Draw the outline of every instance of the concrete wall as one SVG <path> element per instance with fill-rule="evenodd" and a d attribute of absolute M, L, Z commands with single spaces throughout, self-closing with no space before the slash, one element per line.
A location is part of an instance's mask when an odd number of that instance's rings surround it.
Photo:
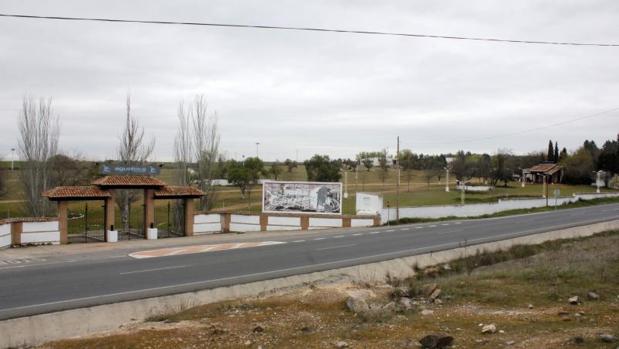
<path fill-rule="evenodd" d="M 316 282 L 325 282 L 325 280 L 365 282 L 383 282 L 388 278 L 407 278 L 415 275 L 415 267 L 423 268 L 444 263 L 482 251 L 491 252 L 508 249 L 515 245 L 526 245 L 537 244 L 552 240 L 589 236 L 600 232 L 619 229 L 619 220 L 530 235 L 493 242 L 478 241 L 476 246 L 458 247 L 458 243 L 428 251 L 411 250 L 411 254 L 420 253 L 414 256 L 396 258 L 380 262 L 335 269 L 236 285 L 168 296 L 159 297 L 45 314 L 0 321 L 0 348 L 40 345 L 44 342 L 114 330 L 127 324 L 144 321 L 148 317 L 176 312 L 195 306 L 239 298 L 289 292 L 296 287 L 301 287 Z M 335 264 L 325 263 L 325 267 Z"/>
<path fill-rule="evenodd" d="M 11 244 L 11 224 L 4 224 L 0 223 L 0 248 L 9 247 Z"/>
<path fill-rule="evenodd" d="M 310 217 L 309 222 L 309 229 L 318 229 L 333 228 L 337 228 L 342 227 L 342 219 L 338 217 L 339 218 L 324 218 Z"/>
<path fill-rule="evenodd" d="M 21 244 L 45 244 L 49 243 L 56 244 L 60 244 L 60 234 L 58 221 L 49 221 L 45 222 L 24 222 L 21 237 Z"/>
<path fill-rule="evenodd" d="M 546 199 L 541 198 L 537 199 L 516 199 L 500 200 L 496 203 L 459 205 L 429 206 L 400 208 L 400 218 L 437 218 L 453 216 L 456 217 L 471 217 L 497 213 L 498 212 L 517 209 L 524 209 L 542 207 L 546 206 Z M 548 200 L 549 206 L 560 205 L 576 202 L 580 199 L 585 200 L 589 200 L 608 197 L 619 197 L 619 193 L 611 193 L 607 194 L 581 194 L 570 197 L 560 197 L 556 202 L 552 196 Z M 389 220 L 393 220 L 396 216 L 396 211 L 394 207 L 389 209 L 383 209 L 381 219 L 383 224 Z"/>
<path fill-rule="evenodd" d="M 220 214 L 199 214 L 194 216 L 194 234 L 198 235 L 205 234 L 210 234 L 221 231 Z"/>
<path fill-rule="evenodd" d="M 261 231 L 260 220 L 260 216 L 256 215 L 239 215 L 231 214 L 230 230 L 234 232 L 250 232 Z"/>
<path fill-rule="evenodd" d="M 290 230 L 300 230 L 301 228 L 300 221 L 300 217 L 273 216 L 270 216 L 268 219 L 267 231 Z"/>

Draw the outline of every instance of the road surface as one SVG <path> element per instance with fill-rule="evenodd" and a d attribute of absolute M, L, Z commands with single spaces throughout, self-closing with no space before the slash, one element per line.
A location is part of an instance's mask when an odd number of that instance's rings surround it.
<path fill-rule="evenodd" d="M 55 311 L 184 292 L 300 274 L 373 262 L 457 247 L 464 243 L 469 245 L 521 236 L 619 218 L 619 204 L 611 204 L 542 213 L 477 220 L 462 220 L 383 227 L 342 229 L 330 231 L 290 232 L 276 234 L 268 233 L 264 239 L 258 233 L 240 243 L 216 244 L 154 252 L 128 251 L 139 258 L 130 257 L 127 251 L 111 253 L 74 256 L 69 259 L 55 259 L 17 265 L 0 265 L 0 320 Z"/>

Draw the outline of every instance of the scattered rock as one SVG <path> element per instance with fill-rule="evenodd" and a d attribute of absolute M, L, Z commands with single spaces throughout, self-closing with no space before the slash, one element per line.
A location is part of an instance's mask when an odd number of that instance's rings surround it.
<path fill-rule="evenodd" d="M 571 342 L 575 344 L 580 344 L 584 343 L 585 340 L 584 339 L 582 336 L 575 336 L 571 338 Z"/>
<path fill-rule="evenodd" d="M 411 299 L 406 297 L 401 297 L 398 302 L 399 306 L 402 310 L 410 310 L 413 308 L 413 304 Z"/>
<path fill-rule="evenodd" d="M 357 296 L 350 296 L 346 301 L 346 305 L 348 309 L 354 313 L 361 313 L 366 312 L 370 309 L 365 299 L 362 298 Z"/>
<path fill-rule="evenodd" d="M 498 331 L 500 334 L 504 334 L 506 332 L 504 330 L 500 330 Z"/>
<path fill-rule="evenodd" d="M 591 291 L 587 293 L 587 298 L 590 300 L 599 300 L 600 296 L 595 292 Z"/>
<path fill-rule="evenodd" d="M 408 297 L 410 296 L 410 292 L 409 288 L 405 287 L 398 287 L 393 290 L 392 295 L 395 298 L 399 298 Z"/>
<path fill-rule="evenodd" d="M 562 310 L 558 312 L 558 315 L 561 316 L 568 316 L 570 313 L 566 311 Z"/>
<path fill-rule="evenodd" d="M 312 328 L 308 326 L 305 326 L 301 328 L 300 331 L 304 333 L 309 333 L 313 331 L 313 329 Z"/>
<path fill-rule="evenodd" d="M 602 342 L 608 343 L 612 343 L 616 341 L 618 341 L 617 340 L 616 336 L 609 334 L 600 334 L 600 336 L 599 337 Z"/>
<path fill-rule="evenodd" d="M 430 267 L 429 267 L 424 270 L 424 275 L 427 277 L 435 277 L 439 275 L 440 274 L 440 270 L 438 267 L 434 266 Z"/>
<path fill-rule="evenodd" d="M 572 305 L 577 305 L 581 302 L 580 301 L 578 296 L 573 296 L 568 299 L 568 303 Z"/>
<path fill-rule="evenodd" d="M 256 333 L 260 333 L 264 332 L 264 327 L 260 326 L 262 325 L 256 325 L 258 326 L 254 327 L 253 332 Z"/>
<path fill-rule="evenodd" d="M 487 324 L 489 325 L 484 325 L 481 330 L 481 333 L 486 334 L 493 334 L 497 332 L 497 329 L 495 324 Z"/>
<path fill-rule="evenodd" d="M 422 338 L 419 342 L 423 348 L 430 349 L 439 349 L 448 347 L 452 345 L 454 339 L 452 336 L 441 334 L 432 334 L 426 336 Z"/>
<path fill-rule="evenodd" d="M 508 341 L 505 343 L 508 347 L 509 346 L 514 345 L 516 342 L 512 340 Z"/>
<path fill-rule="evenodd" d="M 535 307 L 531 304 L 528 304 L 528 309 L 532 309 Z"/>
<path fill-rule="evenodd" d="M 335 343 L 335 347 L 338 348 L 348 348 L 349 346 L 349 344 L 347 342 L 343 341 L 339 341 Z"/>
<path fill-rule="evenodd" d="M 440 288 L 436 288 L 430 295 L 429 297 L 431 301 L 433 301 L 437 300 L 441 293 L 442 292 Z"/>
<path fill-rule="evenodd" d="M 426 316 L 433 315 L 434 313 L 434 311 L 433 310 L 425 309 L 421 311 L 421 315 Z"/>
<path fill-rule="evenodd" d="M 443 267 L 444 270 L 447 271 L 451 271 L 452 269 L 450 265 L 448 264 L 444 264 Z"/>
<path fill-rule="evenodd" d="M 422 289 L 425 296 L 426 297 L 430 297 L 431 294 L 437 289 L 438 289 L 438 285 L 435 283 L 430 283 L 432 284 L 428 284 L 424 285 Z"/>
<path fill-rule="evenodd" d="M 252 342 L 249 340 L 248 340 L 243 344 L 246 346 L 251 346 Z"/>

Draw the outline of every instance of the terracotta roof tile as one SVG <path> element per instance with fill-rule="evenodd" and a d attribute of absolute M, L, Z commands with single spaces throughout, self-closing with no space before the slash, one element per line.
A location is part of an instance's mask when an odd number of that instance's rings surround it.
<path fill-rule="evenodd" d="M 206 195 L 202 191 L 194 187 L 186 186 L 167 186 L 155 191 L 154 196 L 157 197 L 199 197 Z"/>
<path fill-rule="evenodd" d="M 111 196 L 110 193 L 97 187 L 93 186 L 60 186 L 47 191 L 42 194 L 42 196 L 47 197 L 51 200 L 55 199 L 84 198 L 106 198 Z"/>
<path fill-rule="evenodd" d="M 542 163 L 544 164 L 539 164 L 534 166 L 529 169 L 531 173 L 536 172 L 540 172 L 550 174 L 552 174 L 558 171 L 562 168 L 560 165 L 552 163 Z"/>
<path fill-rule="evenodd" d="M 111 176 L 107 176 L 96 179 L 92 184 L 103 187 L 108 186 L 133 186 L 142 187 L 146 186 L 151 187 L 162 187 L 166 185 L 166 183 L 154 177 L 147 176 L 131 175 L 115 175 Z"/>

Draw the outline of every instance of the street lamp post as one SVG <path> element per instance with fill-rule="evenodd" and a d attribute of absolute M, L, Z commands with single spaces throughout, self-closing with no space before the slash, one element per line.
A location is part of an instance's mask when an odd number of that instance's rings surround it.
<path fill-rule="evenodd" d="M 258 142 L 254 143 L 256 144 L 256 157 L 259 158 L 259 147 L 260 143 Z"/>

